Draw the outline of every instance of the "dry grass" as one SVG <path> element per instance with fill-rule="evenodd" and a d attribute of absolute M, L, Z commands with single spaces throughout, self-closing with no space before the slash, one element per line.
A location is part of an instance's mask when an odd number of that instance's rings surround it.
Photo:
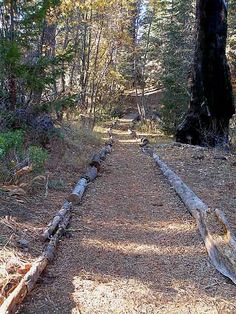
<path fill-rule="evenodd" d="M 88 161 L 89 156 L 95 152 L 97 148 L 101 146 L 102 142 L 101 138 L 97 132 L 93 132 L 89 130 L 83 130 L 78 123 L 73 123 L 69 124 L 64 124 L 61 129 L 62 135 L 64 140 L 64 144 L 70 149 L 65 150 L 64 155 L 62 161 L 67 165 L 73 165 L 77 168 L 79 164 L 79 168 L 85 167 Z"/>
<path fill-rule="evenodd" d="M 101 138 L 98 134 L 84 131 L 76 124 L 64 124 L 61 128 L 61 138 L 55 138 L 52 140 L 49 148 L 50 152 L 50 157 L 46 165 L 45 173 L 40 176 L 33 173 L 28 173 L 20 178 L 19 185 L 0 189 L 0 226 L 1 230 L 0 241 L 0 305 L 4 299 L 16 286 L 25 270 L 32 261 L 42 253 L 43 245 L 39 238 L 40 234 L 55 212 L 59 210 L 65 198 L 76 182 L 83 171 L 84 171 L 89 159 L 102 144 Z M 19 245 L 19 241 L 23 239 L 27 241 L 27 247 L 23 247 Z M 18 189 L 18 193 L 13 194 L 11 188 Z M 22 189 L 24 189 L 24 193 L 19 193 Z"/>

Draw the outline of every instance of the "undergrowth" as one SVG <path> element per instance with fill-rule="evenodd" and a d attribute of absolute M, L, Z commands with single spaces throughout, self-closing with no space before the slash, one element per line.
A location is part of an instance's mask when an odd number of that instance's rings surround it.
<path fill-rule="evenodd" d="M 95 152 L 96 148 L 100 146 L 102 142 L 100 134 L 94 132 L 90 130 L 82 129 L 78 123 L 64 123 L 61 128 L 61 134 L 63 139 L 64 145 L 68 146 L 64 154 L 63 161 L 68 165 L 79 167 L 77 166 L 83 167 L 87 164 L 89 156 L 90 155 Z"/>

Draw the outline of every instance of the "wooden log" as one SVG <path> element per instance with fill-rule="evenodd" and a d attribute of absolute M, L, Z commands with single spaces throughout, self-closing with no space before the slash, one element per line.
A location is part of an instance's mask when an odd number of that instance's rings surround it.
<path fill-rule="evenodd" d="M 146 138 L 141 138 L 141 140 L 140 147 L 144 147 L 148 145 L 150 143 L 148 139 Z"/>
<path fill-rule="evenodd" d="M 99 154 L 94 154 L 91 161 L 90 161 L 89 165 L 92 167 L 96 167 L 98 171 L 99 172 L 101 168 L 101 159 Z"/>
<path fill-rule="evenodd" d="M 67 197 L 67 201 L 73 203 L 71 204 L 75 205 L 79 204 L 82 198 L 84 193 L 87 186 L 87 180 L 85 178 L 81 178 L 78 183 L 75 187 L 71 194 Z"/>
<path fill-rule="evenodd" d="M 43 253 L 32 265 L 29 271 L 22 279 L 19 284 L 8 297 L 0 307 L 0 314 L 13 314 L 17 312 L 19 306 L 22 302 L 26 296 L 34 287 L 39 277 L 50 261 L 52 261 L 55 255 L 57 245 L 60 239 L 64 234 L 69 223 L 71 216 L 71 212 L 72 204 L 76 204 L 80 202 L 85 191 L 88 183 L 96 178 L 98 170 L 97 167 L 91 166 L 87 171 L 85 175 L 81 178 L 71 194 L 68 197 L 62 208 L 48 225 L 44 232 L 42 237 L 45 239 L 50 239 L 49 243 Z M 110 144 L 105 147 L 107 154 L 111 151 L 111 146 Z M 94 155 L 93 162 L 97 159 Z"/>
<path fill-rule="evenodd" d="M 22 302 L 26 296 L 34 287 L 37 281 L 41 274 L 48 264 L 53 258 L 55 254 L 57 244 L 58 244 L 59 240 L 64 233 L 69 223 L 70 218 L 70 214 L 67 214 L 64 218 L 59 227 L 57 231 L 50 241 L 44 252 L 33 264 L 31 268 L 28 273 L 24 276 L 17 287 L 13 291 L 6 299 L 0 307 L 0 314 L 13 314 L 17 312 L 19 306 Z"/>
<path fill-rule="evenodd" d="M 112 146 L 110 145 L 106 145 L 105 147 L 107 154 L 110 154 L 112 151 Z"/>
<path fill-rule="evenodd" d="M 236 284 L 236 240 L 233 234 L 230 229 L 229 225 L 225 217 L 223 212 L 217 209 L 209 209 L 206 213 L 199 212 L 197 219 L 198 226 L 206 247 L 207 251 L 212 263 L 218 271 L 227 277 L 231 279 L 234 284 Z M 222 216 L 224 218 L 222 221 Z M 213 221 L 213 226 L 211 221 Z"/>
<path fill-rule="evenodd" d="M 49 223 L 44 231 L 42 235 L 42 240 L 46 241 L 47 240 L 49 239 L 56 230 L 59 224 L 63 219 L 67 213 L 69 211 L 72 209 L 72 205 L 70 202 L 66 201 L 65 201 L 62 207 L 57 213 L 54 217 Z"/>
<path fill-rule="evenodd" d="M 112 148 L 114 141 L 114 140 L 110 138 L 108 141 L 106 141 L 105 145 L 107 146 L 111 146 Z"/>
<path fill-rule="evenodd" d="M 51 239 L 49 243 L 44 252 L 44 256 L 48 259 L 46 260 L 52 261 L 54 258 L 56 250 L 57 245 L 61 237 L 65 234 L 66 230 L 67 227 L 70 221 L 71 216 L 71 212 L 69 210 L 66 215 L 63 219 L 59 225 L 58 229 L 55 234 Z"/>
<path fill-rule="evenodd" d="M 167 178 L 188 209 L 189 209 L 190 213 L 195 217 L 195 212 L 199 210 L 203 212 L 205 212 L 208 208 L 208 206 L 199 198 L 197 196 L 172 170 L 168 167 L 166 163 L 164 163 L 158 155 L 154 153 L 153 157 L 155 161 L 158 165 L 163 173 Z"/>
<path fill-rule="evenodd" d="M 106 147 L 105 147 L 101 149 L 99 153 L 99 154 L 101 160 L 105 160 L 106 159 L 107 151 Z"/>
<path fill-rule="evenodd" d="M 97 176 L 98 172 L 96 167 L 89 167 L 84 175 L 83 174 L 81 178 L 83 178 L 87 180 L 87 182 L 91 182 L 94 181 Z"/>
<path fill-rule="evenodd" d="M 109 137 L 111 138 L 112 136 L 112 127 L 110 127 L 107 132 Z"/>
<path fill-rule="evenodd" d="M 231 231 L 229 225 L 223 212 L 217 209 L 209 209 L 207 205 L 199 198 L 196 195 L 161 159 L 157 154 L 153 154 L 153 158 L 160 168 L 163 173 L 184 203 L 197 222 L 200 233 L 203 239 L 209 256 L 212 263 L 219 272 L 232 280 L 232 282 L 236 284 L 236 241 L 235 237 Z"/>

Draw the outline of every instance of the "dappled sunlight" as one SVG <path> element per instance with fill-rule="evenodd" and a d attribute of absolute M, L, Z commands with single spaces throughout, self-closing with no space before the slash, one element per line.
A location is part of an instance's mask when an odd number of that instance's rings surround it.
<path fill-rule="evenodd" d="M 132 123 L 133 119 L 125 118 L 120 118 L 119 121 L 120 122 L 123 124 L 128 124 Z"/>
<path fill-rule="evenodd" d="M 149 284 L 135 278 L 123 278 L 101 275 L 96 273 L 82 272 L 81 274 L 74 277 L 73 280 L 74 291 L 71 297 L 76 305 L 71 312 L 72 314 L 85 313 L 91 313 L 96 311 L 96 313 L 154 313 L 152 308 L 161 313 L 190 313 L 194 307 L 194 313 L 204 313 L 209 312 L 215 314 L 219 313 L 216 306 L 214 297 L 210 298 L 200 291 L 197 285 L 188 287 L 186 280 L 178 280 L 163 287 L 162 278 L 159 278 L 159 287 L 158 291 L 153 290 Z M 225 304 L 228 301 L 224 300 Z"/>
<path fill-rule="evenodd" d="M 108 129 L 108 128 L 105 127 L 100 125 L 95 125 L 94 130 L 93 130 L 95 133 L 106 134 Z"/>
<path fill-rule="evenodd" d="M 175 255 L 187 255 L 204 254 L 205 252 L 202 246 L 196 247 L 195 245 L 191 246 L 171 246 L 161 245 L 158 243 L 155 245 L 140 244 L 133 242 L 127 241 L 125 237 L 122 241 L 117 242 L 115 241 L 111 241 L 88 238 L 83 240 L 81 244 L 82 245 L 88 248 L 100 248 L 105 251 L 109 251 L 113 250 L 121 253 L 134 255 L 137 254 L 152 254 L 159 255 L 168 254 L 168 256 Z"/>
<path fill-rule="evenodd" d="M 136 139 L 124 139 L 126 140 L 122 139 L 123 140 L 119 139 L 119 141 L 118 139 L 119 143 L 126 144 L 135 144 L 140 143 L 140 141 Z"/>
<path fill-rule="evenodd" d="M 100 276 L 99 274 L 86 272 L 82 272 L 82 275 L 73 277 L 73 283 L 75 290 L 72 296 L 76 304 L 80 306 L 75 308 L 70 312 L 74 314 L 81 313 L 132 313 L 140 308 L 140 302 L 147 305 L 147 301 L 154 297 L 154 291 L 146 284 L 135 278 L 122 278 L 106 275 Z M 147 306 L 143 306 L 144 309 Z"/>
<path fill-rule="evenodd" d="M 115 129 L 117 130 L 113 130 L 113 134 L 115 135 L 124 136 L 128 136 L 127 130 Z"/>
<path fill-rule="evenodd" d="M 133 230 L 138 233 L 139 231 L 143 231 L 168 232 L 169 234 L 179 232 L 184 233 L 188 233 L 192 231 L 196 231 L 197 229 L 196 225 L 195 223 L 190 221 L 181 223 L 180 222 L 172 221 L 170 224 L 170 221 L 153 221 L 140 223 L 132 221 L 133 220 L 124 219 L 119 222 L 120 221 L 112 221 L 96 220 L 98 221 L 92 223 L 89 221 L 84 221 L 85 223 L 90 225 L 92 227 L 96 227 L 96 228 L 100 227 L 107 228 L 115 228 L 120 230 L 121 229 L 126 229 L 128 232 Z"/>
<path fill-rule="evenodd" d="M 167 138 L 167 136 L 160 130 L 155 131 L 157 132 L 141 132 L 137 131 L 137 135 L 141 137 L 156 138 L 161 138 L 159 139 Z"/>

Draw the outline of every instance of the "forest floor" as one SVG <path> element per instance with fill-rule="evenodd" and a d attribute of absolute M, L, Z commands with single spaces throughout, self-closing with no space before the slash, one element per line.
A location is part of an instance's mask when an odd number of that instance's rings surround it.
<path fill-rule="evenodd" d="M 24 314 L 73 313 L 224 313 L 236 313 L 236 287 L 228 280 L 218 273 L 210 263 L 196 224 L 191 216 L 152 160 L 141 153 L 137 142 L 128 136 L 126 121 L 114 132 L 116 141 L 113 152 L 103 164 L 100 178 L 90 185 L 81 206 L 75 208 L 70 227 L 71 237 L 61 241 L 55 261 L 47 268 L 34 290 L 27 298 L 20 312 Z M 235 194 L 235 179 L 236 159 L 234 155 L 212 150 L 161 145 L 156 148 L 160 155 L 209 206 L 216 206 L 225 211 L 235 232 L 236 201 Z M 53 191 L 42 208 L 41 200 L 36 198 L 32 203 L 32 210 L 39 212 L 42 217 L 40 226 L 34 225 L 35 216 L 31 217 L 22 230 L 27 232 L 29 224 L 32 231 L 31 246 L 35 248 L 26 252 L 24 257 L 26 261 L 40 254 L 40 245 L 36 243 L 42 227 L 46 224 L 63 202 L 66 192 Z M 2 226 L 9 229 L 9 218 L 2 217 Z M 20 224 L 15 217 L 14 224 Z M 8 249 L 8 241 L 4 249 Z M 69 178 L 76 173 L 71 173 Z"/>

